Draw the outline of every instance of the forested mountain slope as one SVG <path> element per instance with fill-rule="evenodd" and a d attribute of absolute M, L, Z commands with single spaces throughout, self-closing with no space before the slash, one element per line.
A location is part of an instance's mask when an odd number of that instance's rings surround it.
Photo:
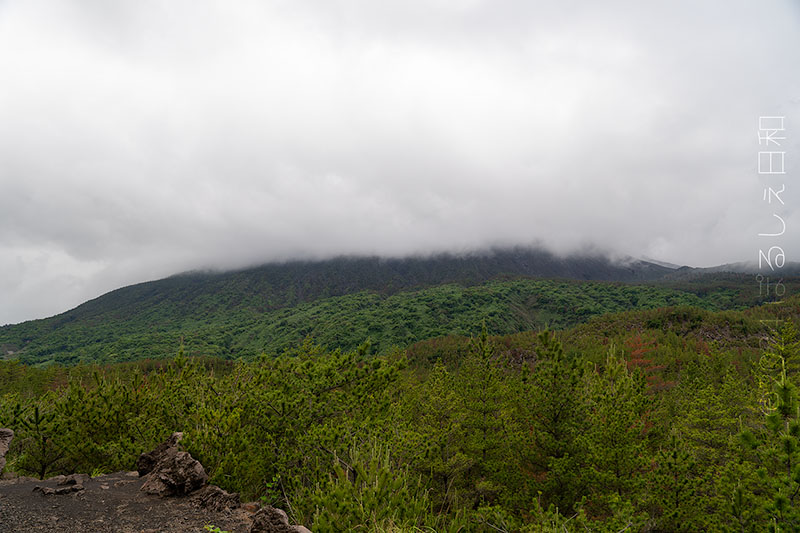
<path fill-rule="evenodd" d="M 203 463 L 214 484 L 289 510 L 293 519 L 321 532 L 354 531 L 597 532 L 793 531 L 800 522 L 800 506 L 791 496 L 800 492 L 800 444 L 797 386 L 800 375 L 800 295 L 740 311 L 708 311 L 691 305 L 605 314 L 556 333 L 527 331 L 505 336 L 451 336 L 429 339 L 384 356 L 367 354 L 364 348 L 340 354 L 306 343 L 289 354 L 236 361 L 179 357 L 164 361 L 139 361 L 122 364 L 32 367 L 0 360 L 0 424 L 16 431 L 7 469 L 44 477 L 59 473 L 131 470 L 139 455 L 177 430 L 184 431 L 186 449 Z"/>
<path fill-rule="evenodd" d="M 191 273 L 118 289 L 54 317 L 0 328 L 0 349 L 3 355 L 30 363 L 96 361 L 117 361 L 173 355 L 183 342 L 188 354 L 231 358 L 279 353 L 309 337 L 333 349 L 351 349 L 369 338 L 373 352 L 383 352 L 394 345 L 402 347 L 427 338 L 451 334 L 470 334 L 483 319 L 492 334 L 506 334 L 544 327 L 563 328 L 607 312 L 675 305 L 691 305 L 707 309 L 745 308 L 767 299 L 751 275 L 715 273 L 661 281 L 672 269 L 640 261 L 621 267 L 602 257 L 575 257 L 564 260 L 538 250 L 507 250 L 485 255 L 398 259 L 344 258 L 321 262 L 291 262 L 226 273 Z M 790 291 L 800 287 L 795 277 L 784 282 Z M 578 281 L 585 278 L 628 282 Z M 540 278 L 556 276 L 575 279 L 548 280 Z"/>

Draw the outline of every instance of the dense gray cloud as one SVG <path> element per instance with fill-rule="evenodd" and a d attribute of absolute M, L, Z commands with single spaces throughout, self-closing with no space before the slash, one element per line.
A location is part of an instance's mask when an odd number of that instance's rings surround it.
<path fill-rule="evenodd" d="M 772 209 L 760 199 L 765 180 L 756 173 L 758 115 L 786 116 L 787 188 L 780 211 L 788 227 L 783 242 L 790 260 L 800 247 L 800 199 L 796 161 L 800 159 L 800 12 L 795 1 L 550 2 L 461 0 L 127 1 L 0 0 L 0 324 L 53 314 L 119 286 L 195 268 L 227 268 L 292 257 L 323 257 L 345 253 L 401 254 L 467 250 L 489 245 L 540 243 L 562 253 L 590 246 L 615 253 L 701 266 L 755 259 L 759 233 L 773 228 Z"/>

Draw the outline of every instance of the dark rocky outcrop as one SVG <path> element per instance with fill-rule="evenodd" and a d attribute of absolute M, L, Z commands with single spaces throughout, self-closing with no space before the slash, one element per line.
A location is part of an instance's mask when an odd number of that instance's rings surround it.
<path fill-rule="evenodd" d="M 168 439 L 159 445 L 151 452 L 142 454 L 139 458 L 137 464 L 139 475 L 146 478 L 140 489 L 147 493 L 162 496 L 174 496 L 191 495 L 191 503 L 197 507 L 216 512 L 223 512 L 243 507 L 238 493 L 229 493 L 214 485 L 207 485 L 208 477 L 202 465 L 188 453 L 179 449 L 179 443 L 183 437 L 183 433 L 175 433 Z M 267 506 L 257 510 L 251 517 L 252 522 L 248 533 L 311 533 L 304 526 L 291 526 L 285 511 Z"/>
<path fill-rule="evenodd" d="M 269 506 L 265 506 L 256 513 L 252 518 L 253 523 L 248 533 L 311 533 L 305 526 L 289 525 L 289 521 L 285 512 L 279 509 Z"/>
<path fill-rule="evenodd" d="M 220 512 L 229 509 L 235 509 L 241 506 L 240 498 L 238 493 L 229 493 L 214 485 L 209 485 L 197 491 L 192 496 L 192 502 L 198 507 L 211 510 L 216 512 Z"/>
<path fill-rule="evenodd" d="M 140 489 L 149 494 L 153 494 L 163 497 L 187 495 L 204 487 L 208 481 L 208 477 L 202 465 L 188 453 L 179 449 L 178 444 L 182 437 L 182 433 L 174 433 L 169 439 L 160 445 L 152 452 L 140 456 L 138 463 L 138 470 L 140 474 L 145 473 L 145 481 Z"/>
<path fill-rule="evenodd" d="M 60 486 L 82 485 L 91 479 L 89 475 L 85 474 L 72 474 L 65 476 L 59 476 L 57 484 Z"/>
<path fill-rule="evenodd" d="M 84 489 L 84 483 L 90 480 L 90 476 L 83 474 L 73 474 L 69 475 L 61 475 L 50 478 L 46 481 L 56 482 L 57 486 L 56 488 L 38 485 L 33 488 L 33 492 L 37 492 L 45 496 L 54 495 L 63 495 L 83 491 Z"/>
<path fill-rule="evenodd" d="M 179 533 L 202 530 L 204 524 L 212 523 L 231 533 L 311 533 L 304 526 L 290 525 L 286 513 L 272 507 L 263 507 L 257 502 L 241 503 L 239 495 L 208 484 L 208 478 L 202 465 L 179 447 L 182 434 L 176 433 L 152 451 L 141 455 L 137 463 L 138 471 L 104 474 L 93 478 L 85 474 L 58 475 L 43 481 L 19 476 L 0 479 L 0 525 L 14 524 L 20 527 L 9 531 L 82 533 L 86 531 L 113 533 L 124 531 Z"/>
<path fill-rule="evenodd" d="M 45 496 L 54 495 L 64 495 L 85 490 L 83 484 L 72 484 L 74 485 L 61 486 L 57 488 L 48 487 L 44 486 L 38 486 L 34 487 L 33 492 L 38 492 Z"/>
<path fill-rule="evenodd" d="M 0 472 L 1 474 L 5 466 L 6 462 L 5 456 L 8 451 L 11 441 L 13 438 L 14 434 L 13 430 L 5 428 L 0 428 Z"/>
<path fill-rule="evenodd" d="M 175 432 L 164 442 L 158 445 L 152 452 L 142 453 L 138 459 L 137 464 L 137 470 L 140 476 L 144 476 L 150 473 L 161 459 L 163 459 L 170 450 L 177 449 L 179 443 L 183 437 L 183 433 L 179 432 Z"/>

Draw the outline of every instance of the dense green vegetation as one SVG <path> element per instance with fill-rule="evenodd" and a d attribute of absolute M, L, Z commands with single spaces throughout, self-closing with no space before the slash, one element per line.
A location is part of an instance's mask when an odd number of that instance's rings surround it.
<path fill-rule="evenodd" d="M 0 408 L 0 424 L 16 430 L 7 468 L 40 477 L 71 472 L 98 473 L 132 468 L 137 456 L 178 430 L 187 434 L 183 445 L 206 466 L 214 484 L 284 507 L 294 520 L 318 531 L 774 531 L 799 530 L 800 430 L 797 391 L 800 367 L 796 330 L 800 313 L 800 297 L 771 303 L 750 275 L 697 273 L 686 268 L 665 277 L 659 268 L 631 270 L 588 259 L 569 272 L 639 283 L 539 279 L 519 275 L 531 273 L 530 256 L 509 254 L 475 260 L 340 260 L 327 263 L 293 263 L 225 274 L 191 274 L 118 290 L 56 317 L 0 328 Z M 797 294 L 800 278 L 786 278 L 787 294 Z M 552 258 L 542 263 L 549 268 L 564 267 Z"/>
<path fill-rule="evenodd" d="M 122 362 L 142 358 L 169 357 L 182 343 L 188 355 L 227 358 L 277 354 L 309 337 L 330 349 L 352 350 L 369 338 L 374 353 L 387 353 L 394 346 L 405 347 L 420 340 L 441 336 L 476 334 L 475 326 L 484 320 L 491 334 L 506 334 L 542 328 L 562 329 L 606 313 L 634 309 L 646 309 L 674 305 L 688 305 L 710 310 L 741 309 L 759 302 L 758 287 L 751 277 L 713 275 L 690 281 L 677 281 L 655 285 L 637 285 L 607 282 L 558 281 L 524 278 L 500 279 L 469 286 L 450 284 L 391 293 L 365 291 L 307 301 L 277 304 L 267 309 L 232 298 L 246 294 L 253 302 L 264 296 L 240 290 L 214 288 L 197 281 L 171 293 L 170 298 L 155 294 L 129 301 L 129 293 L 111 294 L 57 317 L 0 328 L 0 350 L 26 363 Z M 785 282 L 792 291 L 798 279 Z M 244 276 L 233 279 L 244 284 Z"/>
<path fill-rule="evenodd" d="M 424 340 L 404 350 L 388 350 L 376 356 L 368 345 L 349 351 L 331 351 L 307 342 L 279 355 L 243 360 L 199 359 L 181 355 L 170 361 L 141 361 L 122 364 L 32 367 L 16 361 L 0 362 L 0 423 L 17 431 L 7 468 L 40 476 L 77 471 L 100 472 L 132 468 L 138 454 L 180 429 L 186 433 L 185 447 L 206 466 L 215 484 L 283 506 L 295 520 L 321 532 L 349 530 L 382 531 L 794 531 L 800 529 L 800 426 L 798 408 L 800 297 L 781 302 L 739 311 L 716 311 L 680 306 L 603 315 L 555 333 L 526 331 L 504 336 L 451 336 Z M 509 298 L 527 282 L 493 283 L 472 289 L 450 286 L 428 295 L 453 303 L 459 292 L 474 290 L 477 318 L 499 289 Z M 654 289 L 598 284 L 590 300 L 610 306 L 646 296 L 656 303 L 665 295 Z M 487 326 L 508 319 L 498 307 L 496 315 L 485 314 Z M 567 298 L 551 305 L 580 305 Z M 353 316 L 359 307 L 351 307 L 339 316 Z M 431 305 L 418 306 L 418 321 Z M 553 289 L 553 299 L 565 292 Z"/>

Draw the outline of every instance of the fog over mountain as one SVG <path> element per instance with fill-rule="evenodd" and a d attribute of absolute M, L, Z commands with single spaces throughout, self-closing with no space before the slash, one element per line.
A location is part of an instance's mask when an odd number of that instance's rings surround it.
<path fill-rule="evenodd" d="M 787 225 L 780 242 L 790 261 L 797 261 L 800 197 L 795 162 L 800 160 L 800 11 L 797 1 L 589 2 L 552 3 L 427 0 L 169 1 L 0 0 L 0 325 L 55 314 L 117 287 L 199 268 L 237 268 L 276 260 L 324 258 L 347 254 L 397 256 L 535 244 L 562 254 L 584 250 L 704 267 L 756 259 L 760 233 L 774 231 L 776 212 Z M 763 202 L 764 177 L 757 174 L 758 116 L 785 116 L 786 188 L 780 207 Z"/>

